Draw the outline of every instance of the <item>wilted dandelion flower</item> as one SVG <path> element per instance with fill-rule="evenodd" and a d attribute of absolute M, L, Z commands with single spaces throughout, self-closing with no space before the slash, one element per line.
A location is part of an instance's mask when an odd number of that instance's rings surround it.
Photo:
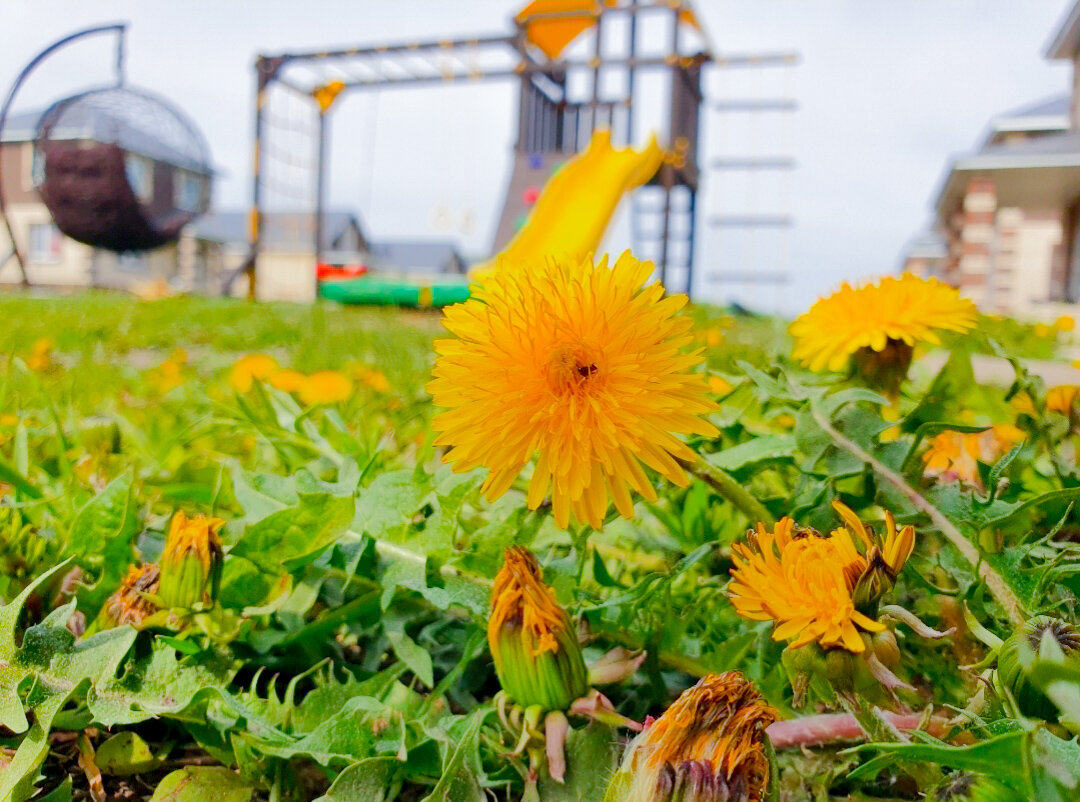
<path fill-rule="evenodd" d="M 528 508 L 536 510 L 550 492 L 556 523 L 565 529 L 571 520 L 601 527 L 611 499 L 622 516 L 633 517 L 632 489 L 650 501 L 658 498 L 642 463 L 681 487 L 690 482 L 678 459 L 697 460 L 696 454 L 674 435 L 716 435 L 717 429 L 697 416 L 715 411 L 703 376 L 690 372 L 703 361 L 699 351 L 680 353 L 692 342 L 691 319 L 675 315 L 687 303 L 685 296 L 666 297 L 660 284 L 645 286 L 655 267 L 625 254 L 610 268 L 606 260 L 551 259 L 526 267 L 504 266 L 487 280 L 470 301 L 448 308 L 443 323 L 458 339 L 438 341 L 434 379 L 427 385 L 436 406 L 447 409 L 433 420 L 438 446 L 450 446 L 444 458 L 460 472 L 484 467 L 490 471 L 482 489 L 490 502 L 502 496 L 531 461 L 537 456 L 527 494 Z"/>
<path fill-rule="evenodd" d="M 333 404 L 348 400 L 353 392 L 353 383 L 346 375 L 332 371 L 324 371 L 309 375 L 299 388 L 299 395 L 302 402 L 309 406 Z"/>
<path fill-rule="evenodd" d="M 840 647 L 855 654 L 865 651 L 863 632 L 882 632 L 886 627 L 868 615 L 893 582 L 913 550 L 915 532 L 910 525 L 898 531 L 891 514 L 886 513 L 886 535 L 876 538 L 846 506 L 835 505 L 850 527 L 838 527 L 827 537 L 809 529 L 797 529 L 792 518 L 783 518 L 770 533 L 760 523 L 756 533 L 749 533 L 749 545 L 736 544 L 730 591 L 737 613 L 748 620 L 775 622 L 774 638 L 778 641 L 792 641 L 791 649 L 816 641 L 824 647 Z M 865 555 L 856 548 L 856 538 L 866 547 Z"/>
<path fill-rule="evenodd" d="M 770 782 L 765 729 L 781 717 L 739 672 L 708 676 L 683 693 L 661 717 L 652 722 L 631 744 L 607 798 L 620 802 L 757 802 L 763 799 Z"/>
<path fill-rule="evenodd" d="M 160 571 L 156 565 L 145 565 L 140 567 L 132 567 L 119 588 L 108 600 L 99 619 L 101 628 L 129 625 L 137 627 L 158 610 L 157 606 L 149 597 L 157 594 L 160 580 Z"/>
<path fill-rule="evenodd" d="M 272 357 L 264 355 L 252 355 L 239 359 L 230 370 L 228 380 L 231 386 L 241 393 L 250 391 L 255 381 L 265 381 L 280 368 L 279 363 Z"/>
<path fill-rule="evenodd" d="M 897 390 L 911 362 L 914 346 L 921 342 L 939 344 L 938 330 L 965 331 L 975 326 L 977 315 L 973 302 L 960 297 L 956 290 L 935 279 L 921 279 L 909 273 L 899 278 L 888 277 L 875 284 L 854 288 L 845 283 L 838 292 L 819 301 L 791 325 L 791 333 L 797 339 L 792 356 L 814 371 L 840 371 L 852 364 L 867 379 L 889 391 Z"/>

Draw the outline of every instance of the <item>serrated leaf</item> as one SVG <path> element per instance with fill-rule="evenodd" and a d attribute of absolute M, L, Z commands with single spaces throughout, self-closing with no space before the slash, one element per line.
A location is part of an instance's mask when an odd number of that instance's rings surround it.
<path fill-rule="evenodd" d="M 479 732 L 487 711 L 477 711 L 472 714 L 469 724 L 458 740 L 453 750 L 449 752 L 444 762 L 440 779 L 429 795 L 423 798 L 422 802 L 484 802 L 485 796 L 474 775 L 465 768 L 468 755 L 476 751 Z"/>
<path fill-rule="evenodd" d="M 706 456 L 707 462 L 725 471 L 736 471 L 765 461 L 793 457 L 796 449 L 795 437 L 792 435 L 758 437 Z"/>
<path fill-rule="evenodd" d="M 591 721 L 587 726 L 571 730 L 567 739 L 565 751 L 567 762 L 565 784 L 555 783 L 545 770 L 539 784 L 540 798 L 545 802 L 594 802 L 603 798 L 608 785 L 618 766 L 620 749 L 617 734 L 611 727 Z"/>

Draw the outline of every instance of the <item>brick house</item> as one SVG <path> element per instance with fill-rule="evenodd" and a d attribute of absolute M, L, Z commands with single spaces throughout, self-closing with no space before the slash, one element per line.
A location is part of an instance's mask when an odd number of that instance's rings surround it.
<path fill-rule="evenodd" d="M 952 158 L 935 195 L 933 232 L 916 239 L 904 255 L 904 269 L 924 275 L 934 275 L 958 288 L 988 313 L 1010 314 L 1024 319 L 1052 319 L 1062 314 L 1077 314 L 1076 304 L 1080 299 L 1080 0 L 1072 6 L 1045 50 L 1046 59 L 1073 63 L 1072 92 L 1068 94 L 1044 100 L 994 118 L 977 151 Z M 937 259 L 926 259 L 927 245 L 937 239 Z"/>

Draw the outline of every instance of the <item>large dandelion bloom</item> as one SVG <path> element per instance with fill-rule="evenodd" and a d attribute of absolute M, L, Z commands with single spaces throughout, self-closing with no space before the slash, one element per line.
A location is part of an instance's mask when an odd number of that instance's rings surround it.
<path fill-rule="evenodd" d="M 885 627 L 862 610 L 871 610 L 892 583 L 913 550 L 915 534 L 911 525 L 898 531 L 891 514 L 886 513 L 886 536 L 878 538 L 845 505 L 834 504 L 849 527 L 838 527 L 827 537 L 808 529 L 797 529 L 792 518 L 783 518 L 770 533 L 762 524 L 749 537 L 749 545 L 736 544 L 730 591 L 737 614 L 750 620 L 775 622 L 774 640 L 790 640 L 792 649 L 817 641 L 824 647 L 840 647 L 857 654 L 866 648 L 860 633 L 884 631 Z M 866 547 L 865 555 L 856 548 L 856 538 Z"/>
<path fill-rule="evenodd" d="M 764 798 L 770 781 L 769 762 L 765 750 L 766 728 L 781 717 L 779 713 L 768 705 L 752 684 L 736 671 L 708 676 L 682 694 L 670 708 L 634 740 L 614 781 L 615 799 L 625 802 L 757 802 Z"/>
<path fill-rule="evenodd" d="M 797 341 L 792 355 L 814 371 L 842 371 L 853 357 L 857 366 L 866 374 L 886 374 L 886 379 L 906 375 L 914 346 L 920 342 L 940 344 L 937 330 L 962 332 L 974 327 L 978 314 L 972 301 L 960 297 L 956 290 L 935 279 L 923 279 L 907 273 L 901 278 L 888 277 L 875 284 L 854 288 L 845 283 L 838 292 L 819 301 L 791 325 L 791 332 Z"/>
<path fill-rule="evenodd" d="M 503 495 L 535 455 L 537 459 L 526 496 L 529 509 L 537 509 L 550 491 L 556 523 L 565 529 L 571 519 L 600 528 L 612 499 L 623 517 L 633 517 L 632 489 L 650 501 L 658 497 L 641 464 L 683 487 L 690 479 L 677 461 L 698 459 L 674 434 L 715 436 L 717 429 L 697 416 L 714 411 L 703 376 L 691 372 L 702 360 L 700 351 L 680 352 L 692 342 L 690 319 L 675 316 L 687 301 L 685 296 L 665 297 L 662 285 L 644 286 L 655 268 L 625 253 L 612 268 L 605 261 L 550 259 L 526 268 L 504 267 L 485 281 L 471 300 L 447 309 L 444 325 L 459 338 L 438 341 L 434 379 L 427 385 L 435 404 L 448 410 L 435 417 L 433 426 L 442 433 L 435 444 L 450 447 L 443 459 L 460 472 L 482 467 L 491 471 L 482 489 L 490 502 Z"/>

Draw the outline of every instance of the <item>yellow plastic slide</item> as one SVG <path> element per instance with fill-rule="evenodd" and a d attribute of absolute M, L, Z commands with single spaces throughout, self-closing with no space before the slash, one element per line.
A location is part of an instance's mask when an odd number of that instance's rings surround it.
<path fill-rule="evenodd" d="M 653 177 L 662 163 L 663 153 L 654 135 L 645 149 L 638 151 L 631 149 L 615 150 L 611 144 L 611 132 L 605 128 L 595 131 L 588 149 L 567 162 L 549 181 L 537 201 L 527 222 L 501 253 L 488 262 L 476 266 L 471 273 L 476 278 L 501 263 L 519 264 L 550 254 L 582 257 L 596 251 L 623 195 L 643 185 Z"/>

